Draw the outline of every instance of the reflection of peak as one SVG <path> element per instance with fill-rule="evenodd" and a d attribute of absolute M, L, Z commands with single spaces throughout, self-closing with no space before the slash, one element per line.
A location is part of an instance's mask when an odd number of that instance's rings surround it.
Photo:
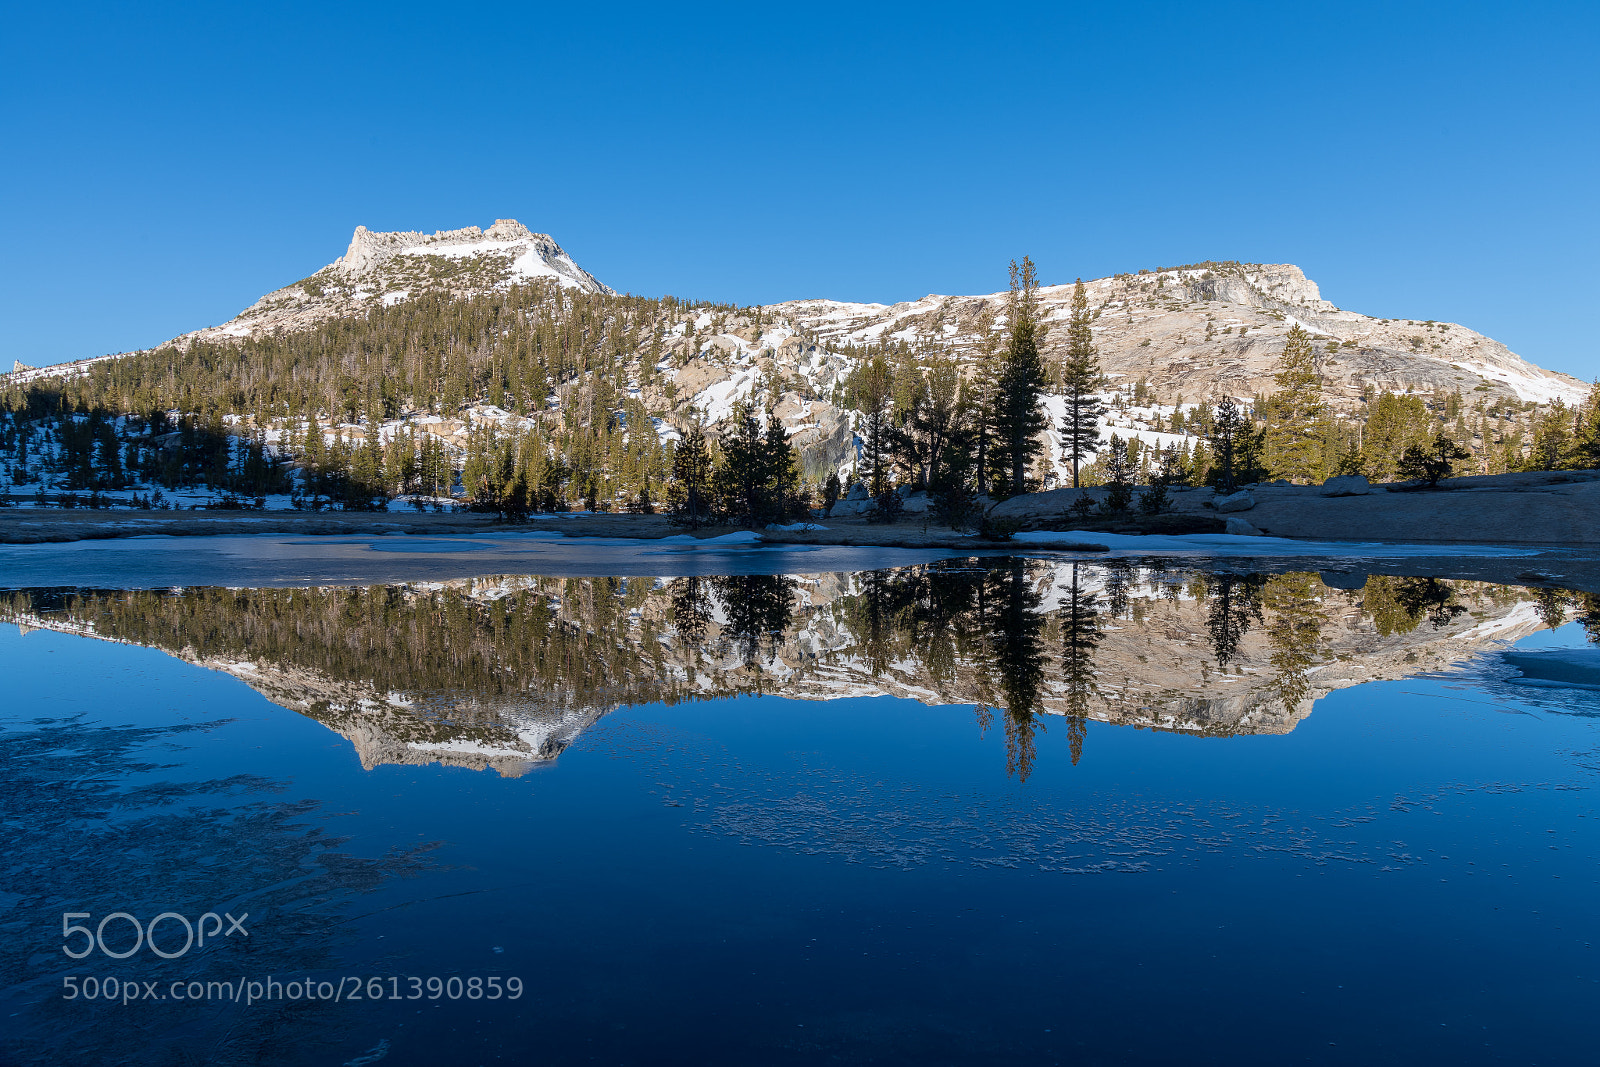
<path fill-rule="evenodd" d="M 1445 668 L 1539 629 L 1546 610 L 1515 592 L 1477 583 L 1373 576 L 1359 589 L 1330 588 L 1315 573 L 1229 574 L 1154 569 L 1120 561 L 1075 564 L 1016 559 L 954 560 L 880 572 L 656 579 L 555 579 L 521 575 L 399 587 L 153 591 L 74 595 L 47 590 L 13 596 L 3 616 L 13 623 L 156 647 L 240 679 L 274 702 L 317 720 L 349 739 L 364 765 L 440 763 L 515 775 L 555 757 L 603 714 L 622 705 L 760 693 L 812 700 L 888 695 L 934 704 L 971 704 L 985 722 L 1001 715 L 1021 773 L 1030 765 L 1036 716 L 1063 716 L 1078 759 L 1087 720 L 1211 736 L 1287 733 L 1331 690 Z"/>
<path fill-rule="evenodd" d="M 477 770 L 492 769 L 504 777 L 518 777 L 539 763 L 553 760 L 607 709 L 570 707 L 528 699 L 475 700 L 469 693 L 447 698 L 415 699 L 396 693 L 379 694 L 364 687 L 337 682 L 316 672 L 247 662 L 195 660 L 201 666 L 230 673 L 273 702 L 322 723 L 349 740 L 365 770 L 382 765 L 425 765 L 434 763 Z"/>

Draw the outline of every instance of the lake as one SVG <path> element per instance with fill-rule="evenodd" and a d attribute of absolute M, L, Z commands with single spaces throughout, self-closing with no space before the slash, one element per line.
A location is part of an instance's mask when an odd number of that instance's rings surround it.
<path fill-rule="evenodd" d="M 833 569 L 833 555 L 693 555 L 668 546 L 615 567 L 663 575 L 382 573 L 317 571 L 173 588 L 126 588 L 114 566 L 88 586 L 40 583 L 0 593 L 6 862 L 1 889 L 4 1062 L 373 1064 L 1198 1063 L 1572 1063 L 1592 1057 L 1600 759 L 1600 600 L 1591 594 L 1416 575 L 1256 568 L 1247 560 L 893 556 L 872 569 Z"/>

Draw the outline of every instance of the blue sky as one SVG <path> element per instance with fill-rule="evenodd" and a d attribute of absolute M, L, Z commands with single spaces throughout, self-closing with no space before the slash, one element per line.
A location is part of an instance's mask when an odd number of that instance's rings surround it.
<path fill-rule="evenodd" d="M 1003 287 L 1007 259 L 1031 254 L 1047 282 L 1209 259 L 1299 263 L 1337 305 L 1376 315 L 1463 322 L 1545 366 L 1590 378 L 1600 373 L 1596 189 L 1600 187 L 1600 4 L 1387 4 L 711 5 L 398 4 L 11 6 L 0 50 L 0 222 L 0 360 L 45 363 L 148 345 L 230 317 L 262 293 L 310 273 L 342 253 L 352 228 L 436 230 L 512 217 L 555 236 L 580 263 L 617 289 L 757 303 L 812 296 L 887 301 Z"/>

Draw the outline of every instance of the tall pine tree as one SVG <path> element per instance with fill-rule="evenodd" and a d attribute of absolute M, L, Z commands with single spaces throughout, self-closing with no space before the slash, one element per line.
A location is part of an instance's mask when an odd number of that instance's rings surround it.
<path fill-rule="evenodd" d="M 1323 475 L 1323 439 L 1326 435 L 1327 407 L 1323 400 L 1320 376 L 1316 367 L 1310 336 L 1301 326 L 1295 324 L 1290 331 L 1274 377 L 1276 391 L 1263 407 L 1266 418 L 1265 457 L 1267 467 L 1273 476 L 1299 481 L 1320 481 Z"/>
<path fill-rule="evenodd" d="M 993 421 L 996 434 L 990 461 L 996 490 L 1012 496 L 1029 490 L 1029 469 L 1042 449 L 1039 435 L 1049 425 L 1041 403 L 1046 379 L 1040 350 L 1043 328 L 1038 311 L 1037 278 L 1034 264 L 1026 255 L 1020 267 L 1014 260 L 1011 264 L 1007 314 L 1008 342 L 997 383 Z"/>
<path fill-rule="evenodd" d="M 712 465 L 710 454 L 702 431 L 697 426 L 691 428 L 677 445 L 673 454 L 673 471 L 674 485 L 672 489 L 671 504 L 674 513 L 689 526 L 697 526 L 709 517 L 710 509 L 708 497 Z"/>
<path fill-rule="evenodd" d="M 1106 411 L 1098 393 L 1102 376 L 1093 340 L 1085 288 L 1080 277 L 1075 286 L 1067 335 L 1067 351 L 1061 367 L 1062 385 L 1066 406 L 1060 429 L 1060 443 L 1064 457 L 1072 468 L 1073 488 L 1080 488 L 1079 468 L 1092 460 L 1099 448 L 1099 421 Z"/>

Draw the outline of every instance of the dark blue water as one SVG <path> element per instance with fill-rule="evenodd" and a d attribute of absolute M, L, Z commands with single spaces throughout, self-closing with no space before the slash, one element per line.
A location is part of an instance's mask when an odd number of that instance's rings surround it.
<path fill-rule="evenodd" d="M 1592 691 L 1517 687 L 1499 666 L 1335 690 L 1287 734 L 1206 738 L 1091 722 L 1076 765 L 1063 719 L 1043 717 L 1031 776 L 1008 774 L 1004 731 L 980 726 L 973 708 L 882 697 L 799 701 L 777 694 L 621 707 L 599 719 L 556 758 L 519 777 L 438 765 L 362 765 L 350 741 L 224 675 L 147 648 L 0 625 L 7 848 L 3 1016 L 7 1062 L 540 1063 L 1589 1063 L 1600 966 L 1595 955 L 1600 737 Z M 199 913 L 226 906 L 250 931 L 177 960 L 62 956 L 61 912 Z M 380 1000 L 175 1003 L 61 1000 L 64 978 L 262 980 L 379 980 Z M 1521 649 L 1585 647 L 1582 630 L 1572 624 L 1522 640 Z M 466 979 L 521 979 L 520 998 L 469 999 Z M 412 1000 L 410 976 L 441 979 L 441 994 Z"/>

